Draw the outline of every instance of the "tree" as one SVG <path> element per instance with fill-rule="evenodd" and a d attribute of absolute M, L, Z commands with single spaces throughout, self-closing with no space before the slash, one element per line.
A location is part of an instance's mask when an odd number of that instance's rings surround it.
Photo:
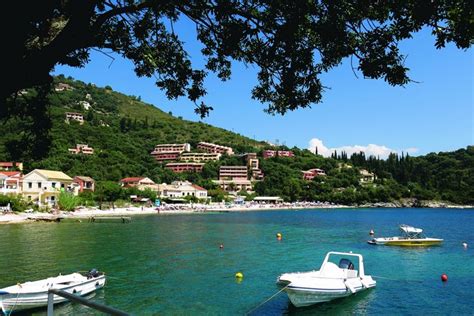
<path fill-rule="evenodd" d="M 4 32 L 3 41 L 8 44 L 1 62 L 2 75 L 6 78 L 0 87 L 0 117 L 9 117 L 13 109 L 5 104 L 5 100 L 22 89 L 50 84 L 52 80 L 50 73 L 56 65 L 83 66 L 88 62 L 91 49 L 112 51 L 132 61 L 137 75 L 157 78 L 156 84 L 170 98 L 185 96 L 196 104 L 195 112 L 204 117 L 213 108 L 199 100 L 206 94 L 204 80 L 208 72 L 215 72 L 221 80 L 229 79 L 231 74 L 231 60 L 256 65 L 259 70 L 258 83 L 252 91 L 252 97 L 266 104 L 268 113 L 281 113 L 321 102 L 324 89 L 320 77 L 349 57 L 364 77 L 386 80 L 390 85 L 404 85 L 410 81 L 404 55 L 399 51 L 399 43 L 424 27 L 430 29 L 436 40 L 435 45 L 439 49 L 452 41 L 458 48 L 467 49 L 472 45 L 474 34 L 472 2 L 468 0 L 408 1 L 276 1 L 272 0 L 226 1 L 196 1 L 128 0 L 106 1 L 56 0 L 45 3 L 17 1 L 10 3 L 8 10 L 3 10 L 2 20 L 13 32 Z M 198 39 L 203 45 L 202 53 L 207 61 L 204 69 L 194 69 L 181 40 L 172 27 L 178 19 L 187 19 L 195 24 Z"/>

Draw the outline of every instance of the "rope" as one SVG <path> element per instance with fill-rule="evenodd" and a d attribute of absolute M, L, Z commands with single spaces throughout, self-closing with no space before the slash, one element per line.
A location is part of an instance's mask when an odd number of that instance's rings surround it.
<path fill-rule="evenodd" d="M 19 286 L 20 290 L 18 291 L 15 303 L 12 308 L 9 312 L 7 316 L 10 316 L 12 313 L 18 302 L 18 299 L 22 289 L 21 283 L 16 284 Z"/>
<path fill-rule="evenodd" d="M 248 315 L 260 307 L 268 302 L 279 294 L 286 289 L 289 285 L 289 284 L 285 286 L 277 292 L 267 299 L 249 311 L 245 314 Z"/>
<path fill-rule="evenodd" d="M 373 277 L 379 279 L 384 279 L 394 281 L 400 282 L 398 281 L 411 282 L 421 283 L 424 281 L 416 280 L 412 280 L 400 279 L 396 279 L 385 277 L 373 275 L 370 275 Z"/>

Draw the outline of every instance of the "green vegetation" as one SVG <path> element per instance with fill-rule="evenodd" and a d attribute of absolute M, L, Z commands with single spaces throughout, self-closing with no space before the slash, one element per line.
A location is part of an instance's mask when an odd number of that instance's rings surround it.
<path fill-rule="evenodd" d="M 36 168 L 61 170 L 72 176 L 79 175 L 91 176 L 97 181 L 96 192 L 80 194 L 81 204 L 92 204 L 113 203 L 118 200 L 128 200 L 132 194 L 155 200 L 155 192 L 137 192 L 132 189 L 123 189 L 117 183 L 120 178 L 134 176 L 147 176 L 157 183 L 170 182 L 176 180 L 188 180 L 208 189 L 214 201 L 227 200 L 226 194 L 210 180 L 218 178 L 218 170 L 221 165 L 245 165 L 244 158 L 237 156 L 223 156 L 220 161 L 206 163 L 202 173 L 190 173 L 174 174 L 152 159 L 150 153 L 157 143 L 190 143 L 194 147 L 201 140 L 233 147 L 236 153 L 255 152 L 259 154 L 270 145 L 200 122 L 192 122 L 180 119 L 142 102 L 136 97 L 129 97 L 114 91 L 109 87 L 103 88 L 59 76 L 54 81 L 69 84 L 73 89 L 68 91 L 50 92 L 47 97 L 49 114 L 52 120 L 49 136 L 38 142 L 30 132 L 35 127 L 31 120 L 20 115 L 5 122 L 0 137 L 0 160 L 13 161 L 23 161 L 27 172 Z M 296 148 L 291 149 L 296 155 L 292 158 L 282 158 L 260 159 L 260 167 L 265 175 L 265 180 L 255 184 L 256 194 L 280 196 L 286 200 L 326 201 L 348 204 L 391 201 L 404 198 L 444 200 L 464 204 L 474 204 L 474 147 L 470 146 L 454 152 L 433 154 L 419 157 L 399 156 L 392 154 L 386 161 L 356 153 L 349 158 L 344 152 L 327 158 Z M 301 171 L 319 167 L 327 172 L 327 176 L 315 178 L 311 181 L 303 181 Z M 94 148 L 94 155 L 73 155 L 68 152 L 68 148 L 73 148 L 78 143 L 84 143 Z M 86 122 L 82 125 L 76 122 L 65 123 L 65 112 L 82 112 Z M 361 184 L 359 172 L 362 168 L 376 174 L 376 180 L 372 183 Z M 21 105 L 29 102 L 38 92 L 34 90 L 28 90 L 26 94 L 19 96 L 15 102 Z M 88 101 L 91 106 L 91 110 L 85 110 L 79 101 Z M 20 202 L 11 201 L 14 209 L 24 208 Z M 241 193 L 248 201 L 254 196 Z M 63 208 L 70 208 L 66 202 L 60 202 Z M 45 142 L 51 145 L 44 147 Z"/>
<path fill-rule="evenodd" d="M 26 210 L 26 209 L 30 207 L 29 203 L 24 200 L 20 195 L 8 194 L 10 195 L 0 195 L 0 206 L 6 206 L 10 203 L 11 210 L 14 212 L 22 212 Z"/>
<path fill-rule="evenodd" d="M 80 198 L 76 196 L 71 193 L 62 191 L 59 195 L 58 201 L 58 205 L 61 210 L 68 211 L 74 211 L 75 208 L 81 204 L 81 202 Z"/>

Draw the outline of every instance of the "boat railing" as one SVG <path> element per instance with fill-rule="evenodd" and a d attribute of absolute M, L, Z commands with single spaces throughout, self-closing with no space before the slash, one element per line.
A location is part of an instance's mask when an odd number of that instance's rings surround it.
<path fill-rule="evenodd" d="M 65 291 L 57 289 L 48 289 L 48 297 L 47 316 L 54 316 L 54 294 L 65 298 L 71 301 L 81 304 L 110 315 L 119 316 L 126 316 L 130 315 L 130 314 L 120 310 L 100 303 L 94 302 L 83 297 L 69 293 Z"/>

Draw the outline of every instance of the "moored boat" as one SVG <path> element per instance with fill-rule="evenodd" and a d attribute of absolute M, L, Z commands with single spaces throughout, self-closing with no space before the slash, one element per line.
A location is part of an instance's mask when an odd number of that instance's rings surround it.
<path fill-rule="evenodd" d="M 436 238 L 426 237 L 422 234 L 423 230 L 421 228 L 417 228 L 404 224 L 399 227 L 404 236 L 386 237 L 382 237 L 374 238 L 368 241 L 369 244 L 378 245 L 404 246 L 409 247 L 416 247 L 431 246 L 440 245 L 443 241 L 443 239 Z"/>
<path fill-rule="evenodd" d="M 356 293 L 376 286 L 376 281 L 369 275 L 365 275 L 363 259 L 362 255 L 358 254 L 339 252 L 329 252 L 326 256 L 321 266 L 320 270 L 316 270 L 307 272 L 285 273 L 278 277 L 277 283 L 285 287 L 284 289 L 293 305 L 297 307 L 301 307 L 329 301 L 339 298 L 350 296 Z"/>
<path fill-rule="evenodd" d="M 3 313 L 7 315 L 14 311 L 18 311 L 47 306 L 49 289 L 59 289 L 76 295 L 83 296 L 103 287 L 104 287 L 106 280 L 105 274 L 94 269 L 86 273 L 74 273 L 45 279 L 36 281 L 21 283 L 0 289 L 0 307 Z M 54 294 L 54 304 L 65 302 L 67 299 Z"/>

